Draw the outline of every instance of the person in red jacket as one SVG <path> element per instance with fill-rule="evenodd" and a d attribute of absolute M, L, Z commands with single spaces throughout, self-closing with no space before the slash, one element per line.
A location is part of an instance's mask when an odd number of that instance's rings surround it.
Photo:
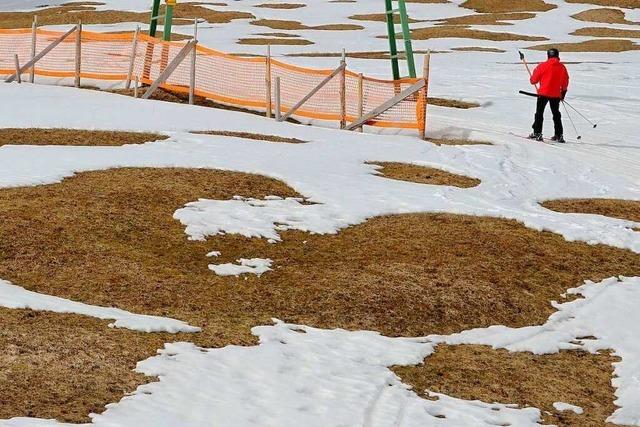
<path fill-rule="evenodd" d="M 569 83 L 569 75 L 567 69 L 560 61 L 558 49 L 553 48 L 547 51 L 548 60 L 537 66 L 532 75 L 530 80 L 531 84 L 535 85 L 539 84 L 537 102 L 537 106 L 533 128 L 533 133 L 528 137 L 540 141 L 543 139 L 542 134 L 544 114 L 547 103 L 549 104 L 553 115 L 554 127 L 555 133 L 552 139 L 557 142 L 565 142 L 563 136 L 563 128 L 560 110 L 560 102 L 564 99 L 568 89 Z"/>

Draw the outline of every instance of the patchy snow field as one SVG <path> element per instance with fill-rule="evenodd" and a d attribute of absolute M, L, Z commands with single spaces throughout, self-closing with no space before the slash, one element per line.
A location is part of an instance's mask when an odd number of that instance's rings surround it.
<path fill-rule="evenodd" d="M 277 243 L 285 230 L 332 234 L 376 216 L 407 213 L 441 212 L 515 219 L 536 230 L 556 233 L 568 240 L 613 246 L 640 253 L 640 223 L 596 215 L 558 213 L 539 206 L 543 200 L 569 198 L 602 198 L 640 200 L 640 81 L 638 52 L 610 53 L 567 53 L 572 79 L 569 101 L 600 125 L 595 131 L 573 114 L 583 142 L 558 145 L 528 142 L 509 133 L 528 134 L 533 105 L 530 99 L 517 95 L 517 89 L 528 89 L 526 76 L 515 50 L 541 42 L 498 42 L 450 38 L 416 41 L 414 48 L 439 50 L 478 45 L 503 49 L 507 53 L 453 52 L 433 56 L 431 95 L 481 102 L 481 108 L 466 110 L 429 107 L 428 132 L 431 137 L 459 137 L 489 141 L 495 145 L 437 146 L 408 135 L 372 135 L 282 123 L 240 113 L 134 99 L 106 93 L 40 85 L 0 84 L 0 127 L 51 127 L 162 132 L 170 137 L 165 141 L 118 147 L 0 146 L 0 187 L 52 184 L 76 173 L 122 167 L 176 167 L 217 169 L 260 174 L 283 181 L 305 198 L 195 200 L 173 213 L 190 239 L 199 240 L 220 234 L 236 234 Z M 325 330 L 275 321 L 275 325 L 254 325 L 261 344 L 251 347 L 197 348 L 193 343 L 169 343 L 157 356 L 140 362 L 136 371 L 159 378 L 92 417 L 93 424 L 108 426 L 199 426 L 203 425 L 272 426 L 539 426 L 541 410 L 500 403 L 469 401 L 434 393 L 432 401 L 417 396 L 388 367 L 419 364 L 440 344 L 482 344 L 515 352 L 554 353 L 562 350 L 611 351 L 621 359 L 615 365 L 616 410 L 607 421 L 622 425 L 640 425 L 640 277 L 622 277 L 576 285 L 568 293 L 582 298 L 554 304 L 557 311 L 545 324 L 519 328 L 499 326 L 417 338 L 387 338 L 374 331 Z M 336 3 L 300 0 L 307 7 L 287 10 L 254 7 L 265 1 L 243 0 L 215 8 L 251 12 L 259 19 L 295 19 L 307 25 L 356 23 L 365 29 L 347 32 L 308 30 L 290 31 L 316 43 L 310 46 L 278 46 L 278 55 L 304 52 L 385 51 L 384 23 L 348 19 L 352 14 L 382 13 L 382 2 Z M 0 279 L 0 306 L 75 313 L 115 320 L 114 326 L 143 331 L 196 332 L 200 329 L 180 321 L 87 305 L 29 291 Z M 558 8 L 510 26 L 481 26 L 482 30 L 544 36 L 555 42 L 578 42 L 588 39 L 567 34 L 586 25 L 630 30 L 631 25 L 584 23 L 569 16 L 596 6 L 552 1 Z M 464 189 L 389 180 L 374 174 L 374 161 L 401 162 L 432 167 L 480 179 L 480 186 Z M 262 53 L 263 47 L 234 45 L 239 38 L 268 30 L 239 19 L 228 24 L 203 24 L 200 30 L 201 43 L 221 50 Z M 213 275 L 261 274 L 278 267 L 268 259 L 239 259 L 237 264 L 210 264 Z M 412 18 L 425 20 L 472 14 L 456 1 L 444 4 L 409 4 Z M 194 134 L 189 131 L 211 130 L 261 133 L 305 140 L 307 144 L 271 144 L 247 139 Z M 387 77 L 386 60 L 349 60 L 351 69 Z M 98 9 L 147 10 L 148 0 L 106 0 Z M 49 426 L 66 424 L 29 417 L 0 421 L 0 426 Z M 333 65 L 337 59 L 288 57 L 285 61 L 320 67 Z M 134 29 L 135 23 L 87 26 L 92 30 Z M 11 1 L 0 9 L 27 9 L 35 5 Z M 558 411 L 581 409 L 558 401 Z M 627 19 L 640 19 L 638 8 L 628 11 Z M 567 138 L 574 139 L 570 123 L 565 123 Z M 529 53 L 531 60 L 542 59 L 542 52 Z M 188 34 L 187 26 L 175 28 Z"/>

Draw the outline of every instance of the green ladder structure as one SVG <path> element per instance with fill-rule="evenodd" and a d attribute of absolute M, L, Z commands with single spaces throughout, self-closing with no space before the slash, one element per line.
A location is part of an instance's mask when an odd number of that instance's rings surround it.
<path fill-rule="evenodd" d="M 406 9 L 405 0 L 385 0 L 386 12 L 386 19 L 390 49 L 390 55 L 394 80 L 401 79 L 399 63 L 400 54 L 403 54 L 405 60 L 406 58 L 409 77 L 416 78 L 416 74 L 414 57 L 409 26 L 409 21 Z M 399 22 L 402 28 L 402 35 L 404 43 L 404 52 L 398 52 L 395 27 L 396 22 L 395 16 L 399 16 Z M 397 3 L 397 8 L 394 8 L 394 2 Z"/>
<path fill-rule="evenodd" d="M 158 22 L 162 18 L 164 18 L 164 23 L 163 38 L 166 42 L 171 40 L 173 13 L 174 8 L 177 4 L 177 0 L 165 0 L 165 15 L 159 15 L 160 11 L 160 0 L 153 0 L 152 10 L 150 22 L 149 35 L 152 37 L 156 37 Z"/>

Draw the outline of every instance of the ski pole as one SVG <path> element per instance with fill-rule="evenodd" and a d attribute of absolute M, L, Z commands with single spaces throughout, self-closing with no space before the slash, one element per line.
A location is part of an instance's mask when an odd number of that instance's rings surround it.
<path fill-rule="evenodd" d="M 525 58 L 525 55 L 520 51 L 518 51 L 519 55 L 521 60 L 525 66 L 530 78 L 532 77 L 532 73 L 528 64 Z M 536 89 L 537 92 L 538 88 L 537 84 L 533 84 L 533 85 Z"/>
<path fill-rule="evenodd" d="M 581 135 L 579 135 L 578 131 L 572 119 L 566 106 L 566 104 L 563 100 L 563 104 L 566 114 L 570 121 L 577 136 L 577 140 L 581 140 Z"/>
<path fill-rule="evenodd" d="M 597 127 L 597 123 L 594 123 L 586 117 L 579 111 L 575 108 L 569 103 L 567 101 L 563 100 L 563 103 L 567 105 L 583 118 L 585 120 L 595 128 Z"/>

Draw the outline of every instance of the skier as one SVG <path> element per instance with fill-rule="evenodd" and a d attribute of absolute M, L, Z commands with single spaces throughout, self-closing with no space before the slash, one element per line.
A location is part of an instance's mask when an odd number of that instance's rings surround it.
<path fill-rule="evenodd" d="M 540 84 L 538 91 L 537 106 L 533 128 L 533 132 L 528 138 L 543 141 L 542 131 L 543 127 L 544 113 L 547 103 L 550 105 L 553 116 L 555 134 L 552 140 L 556 142 L 564 143 L 563 132 L 563 128 L 560 110 L 560 104 L 564 99 L 568 89 L 569 81 L 569 75 L 567 69 L 560 61 L 558 49 L 552 48 L 547 51 L 548 60 L 536 67 L 530 79 L 532 85 Z"/>

